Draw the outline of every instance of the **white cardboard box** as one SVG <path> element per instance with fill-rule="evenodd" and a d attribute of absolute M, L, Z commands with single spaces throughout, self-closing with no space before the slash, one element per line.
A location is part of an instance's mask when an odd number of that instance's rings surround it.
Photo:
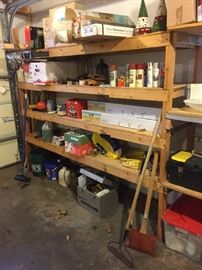
<path fill-rule="evenodd" d="M 94 24 L 83 26 L 81 28 L 81 37 L 86 37 L 98 35 L 110 36 L 127 37 L 131 37 L 133 36 L 134 28 L 131 27 L 119 26 L 104 24 L 100 24 L 96 23 Z"/>
<path fill-rule="evenodd" d="M 126 115 L 135 116 L 136 118 L 147 119 L 157 120 L 161 112 L 162 111 L 158 108 L 155 108 L 139 106 L 128 105 L 111 103 L 106 103 L 106 112 L 112 114 L 119 114 Z"/>
<path fill-rule="evenodd" d="M 125 127 L 133 129 L 150 131 L 151 132 L 153 131 L 156 124 L 156 120 L 152 120 L 140 118 L 131 115 L 115 114 L 105 113 L 101 113 L 101 122 L 108 124 Z"/>
<path fill-rule="evenodd" d="M 202 98 L 202 83 L 200 84 L 189 84 L 188 86 L 189 96 L 186 98 L 191 99 L 196 99 L 201 100 Z"/>

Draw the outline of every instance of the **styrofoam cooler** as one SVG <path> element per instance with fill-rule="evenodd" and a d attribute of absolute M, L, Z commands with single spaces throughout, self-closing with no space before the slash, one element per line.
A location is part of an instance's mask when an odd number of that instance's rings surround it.
<path fill-rule="evenodd" d="M 179 252 L 197 262 L 201 261 L 202 257 L 202 200 L 187 196 L 183 195 L 174 203 L 172 207 L 167 210 L 163 216 L 164 225 L 165 231 L 165 243 L 167 247 L 175 251 Z"/>

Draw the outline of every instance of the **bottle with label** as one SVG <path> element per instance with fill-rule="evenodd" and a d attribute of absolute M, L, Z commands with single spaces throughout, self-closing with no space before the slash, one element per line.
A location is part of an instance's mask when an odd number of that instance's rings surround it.
<path fill-rule="evenodd" d="M 134 64 L 130 64 L 129 67 L 129 87 L 136 87 L 136 64 L 132 63 Z"/>
<path fill-rule="evenodd" d="M 110 84 L 113 88 L 114 87 L 117 85 L 117 72 L 118 74 L 117 70 L 117 66 L 113 64 L 112 63 L 109 67 L 110 73 Z"/>
<path fill-rule="evenodd" d="M 125 75 L 125 87 L 129 87 L 129 64 L 126 64 Z"/>
<path fill-rule="evenodd" d="M 143 87 L 144 85 L 144 71 L 145 65 L 143 64 L 136 64 L 136 87 L 139 88 Z"/>
<path fill-rule="evenodd" d="M 152 62 L 148 62 L 150 63 L 147 63 L 147 84 L 146 82 L 147 87 L 152 87 L 153 85 L 153 66 Z"/>
<path fill-rule="evenodd" d="M 154 63 L 153 64 L 153 87 L 160 87 L 160 69 L 159 64 L 160 63 L 156 62 Z"/>

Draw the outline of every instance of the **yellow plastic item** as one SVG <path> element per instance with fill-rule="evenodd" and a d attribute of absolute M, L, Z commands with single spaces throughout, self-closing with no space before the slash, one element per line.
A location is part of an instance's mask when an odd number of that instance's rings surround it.
<path fill-rule="evenodd" d="M 136 159 L 121 158 L 121 164 L 125 167 L 131 168 L 136 170 L 140 170 L 142 165 L 142 160 Z"/>
<path fill-rule="evenodd" d="M 171 159 L 179 162 L 183 162 L 185 163 L 188 159 L 192 157 L 192 153 L 184 151 L 181 151 L 177 153 L 171 157 Z"/>
<path fill-rule="evenodd" d="M 97 133 L 93 133 L 92 138 L 93 143 L 94 145 L 98 144 L 103 147 L 103 150 L 104 148 L 106 152 L 106 156 L 112 159 L 115 159 L 119 158 L 120 155 L 120 151 L 114 151 L 112 146 L 108 141 L 103 138 Z"/>

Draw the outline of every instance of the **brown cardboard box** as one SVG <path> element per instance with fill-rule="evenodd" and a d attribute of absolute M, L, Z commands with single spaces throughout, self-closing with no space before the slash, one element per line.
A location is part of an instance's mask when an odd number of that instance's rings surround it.
<path fill-rule="evenodd" d="M 196 21 L 196 0 L 165 0 L 167 9 L 167 27 L 172 26 L 179 24 L 187 23 Z"/>

